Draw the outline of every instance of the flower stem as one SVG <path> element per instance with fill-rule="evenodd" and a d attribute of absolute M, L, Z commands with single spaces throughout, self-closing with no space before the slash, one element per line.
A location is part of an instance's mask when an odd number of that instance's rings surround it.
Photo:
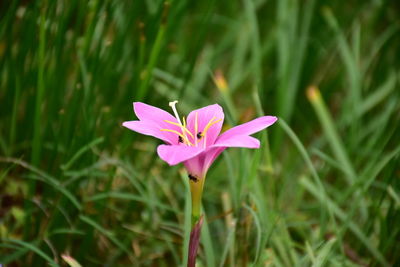
<path fill-rule="evenodd" d="M 200 216 L 198 221 L 192 228 L 190 235 L 189 247 L 188 254 L 188 260 L 187 267 L 195 267 L 196 263 L 197 252 L 199 244 L 200 238 L 201 229 L 203 221 L 203 216 Z"/>
<path fill-rule="evenodd" d="M 200 238 L 200 234 L 203 221 L 203 216 L 201 216 L 201 201 L 204 183 L 205 177 L 200 178 L 195 180 L 189 180 L 190 185 L 192 205 L 191 228 L 188 256 L 188 262 L 187 267 L 195 267 L 197 252 L 199 244 Z"/>
<path fill-rule="evenodd" d="M 195 181 L 190 180 L 189 182 L 190 186 L 192 205 L 192 209 L 191 211 L 192 215 L 191 219 L 192 229 L 194 226 L 198 221 L 200 217 L 201 209 L 201 201 L 205 177 L 201 177 Z"/>

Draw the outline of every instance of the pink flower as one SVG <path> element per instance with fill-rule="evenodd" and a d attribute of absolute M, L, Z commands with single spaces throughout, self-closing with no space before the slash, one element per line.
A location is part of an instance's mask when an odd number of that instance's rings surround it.
<path fill-rule="evenodd" d="M 152 136 L 161 139 L 167 144 L 158 145 L 157 152 L 161 159 L 172 165 L 183 163 L 189 173 L 189 177 L 193 182 L 206 176 L 207 171 L 211 165 L 224 149 L 231 147 L 260 148 L 260 141 L 250 135 L 263 130 L 277 121 L 276 116 L 263 116 L 232 128 L 220 134 L 224 118 L 224 113 L 222 107 L 217 104 L 207 106 L 190 112 L 186 121 L 185 117 L 181 120 L 174 105 L 178 102 L 176 101 L 170 103 L 175 116 L 161 109 L 139 102 L 133 102 L 134 111 L 139 120 L 135 121 L 127 121 L 123 123 L 123 126 L 139 133 Z"/>

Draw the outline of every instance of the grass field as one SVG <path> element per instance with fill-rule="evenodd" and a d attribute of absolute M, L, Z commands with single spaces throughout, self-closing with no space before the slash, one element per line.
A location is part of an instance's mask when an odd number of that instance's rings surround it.
<path fill-rule="evenodd" d="M 203 226 L 197 266 L 400 266 L 400 89 L 400 4 L 391 0 L 343 1 L 310 0 L 176 1 L 59 0 L 23 1 L 12 0 L 0 2 L 0 264 L 7 266 L 69 266 L 121 266 L 186 266 L 190 227 L 190 195 L 187 175 L 182 165 L 171 167 L 157 157 L 156 148 L 160 141 L 122 128 L 122 122 L 135 119 L 131 102 L 140 101 L 168 110 L 168 101 L 178 100 L 181 115 L 206 105 L 217 103 L 224 107 L 226 129 L 265 114 L 279 116 L 278 122 L 256 136 L 262 143 L 261 149 L 227 149 L 213 165 L 208 174 L 203 195 L 203 209 L 207 216 Z M 218 88 L 215 82 L 227 82 L 227 88 Z"/>

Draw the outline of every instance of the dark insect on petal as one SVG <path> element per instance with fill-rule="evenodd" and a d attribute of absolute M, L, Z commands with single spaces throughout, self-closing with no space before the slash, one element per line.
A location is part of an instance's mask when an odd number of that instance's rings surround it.
<path fill-rule="evenodd" d="M 183 143 L 183 139 L 180 135 L 178 138 L 178 142 L 181 143 Z"/>
<path fill-rule="evenodd" d="M 202 136 L 202 132 L 198 132 L 196 136 L 199 140 Z"/>
<path fill-rule="evenodd" d="M 198 181 L 198 178 L 197 177 L 190 174 L 188 176 L 191 181 L 196 182 Z"/>

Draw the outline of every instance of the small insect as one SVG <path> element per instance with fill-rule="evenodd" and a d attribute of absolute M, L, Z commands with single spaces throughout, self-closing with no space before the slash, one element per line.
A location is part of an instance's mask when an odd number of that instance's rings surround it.
<path fill-rule="evenodd" d="M 190 174 L 188 176 L 191 181 L 196 182 L 198 181 L 198 178 Z"/>
<path fill-rule="evenodd" d="M 196 136 L 199 140 L 202 136 L 202 132 L 198 132 Z"/>
<path fill-rule="evenodd" d="M 181 143 L 183 143 L 183 139 L 180 135 L 178 138 L 178 142 Z"/>

